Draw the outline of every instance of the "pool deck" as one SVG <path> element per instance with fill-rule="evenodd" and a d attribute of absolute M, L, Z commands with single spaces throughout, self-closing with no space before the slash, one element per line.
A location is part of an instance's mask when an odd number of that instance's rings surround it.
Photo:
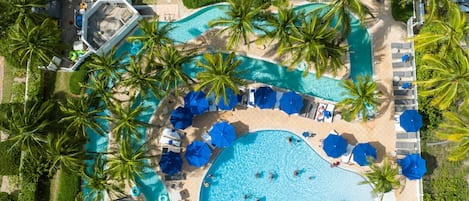
<path fill-rule="evenodd" d="M 290 131 L 300 136 L 303 131 L 311 131 L 318 134 L 314 137 L 306 140 L 317 153 L 331 162 L 337 161 L 339 159 L 329 159 L 320 146 L 320 140 L 325 138 L 332 129 L 341 134 L 354 134 L 348 136 L 359 142 L 373 142 L 377 144 L 378 154 L 378 163 L 386 155 L 395 150 L 395 142 L 394 99 L 392 95 L 392 61 L 390 43 L 395 42 L 403 42 L 406 37 L 405 23 L 394 21 L 391 14 L 391 1 L 380 3 L 374 0 L 362 0 L 371 10 L 377 19 L 368 20 L 368 31 L 373 37 L 374 78 L 383 92 L 386 99 L 379 110 L 377 118 L 367 123 L 355 122 L 347 122 L 336 118 L 332 123 L 321 123 L 314 120 L 298 116 L 290 116 L 279 110 L 261 110 L 256 108 L 238 109 L 234 111 L 216 112 L 208 112 L 202 115 L 195 117 L 193 125 L 185 130 L 186 134 L 182 147 L 186 146 L 195 139 L 201 140 L 200 136 L 218 120 L 226 120 L 234 125 L 238 136 L 251 131 L 270 129 L 277 129 Z M 187 189 L 188 195 L 188 200 L 198 200 L 204 176 L 210 167 L 210 163 L 203 167 L 197 169 L 188 165 L 184 158 L 183 171 L 186 175 L 186 179 L 172 182 L 166 182 L 172 200 L 180 200 L 179 192 Z M 404 186 L 395 190 L 396 200 L 419 200 L 419 191 L 418 180 L 411 181 L 403 179 Z M 155 112 L 152 122 L 165 122 L 161 127 L 169 125 L 168 118 L 169 113 L 178 103 L 162 103 L 165 109 L 158 108 L 160 112 Z M 259 48 L 253 43 L 250 49 L 243 48 L 238 52 L 257 58 L 266 57 L 268 49 Z M 170 0 L 162 0 L 157 3 L 166 4 L 178 4 L 179 10 L 178 16 L 184 17 L 194 12 L 182 6 L 182 1 Z M 151 144 L 156 149 L 151 152 L 157 152 L 157 140 L 161 129 L 151 129 L 148 137 Z M 368 170 L 368 167 L 361 167 L 357 165 L 343 164 L 339 167 L 362 173 Z M 157 159 L 152 159 L 152 163 L 156 164 L 155 171 L 159 171 Z M 220 150 L 218 148 L 212 156 L 211 163 L 218 154 Z M 304 1 L 291 0 L 294 4 L 305 3 Z M 169 185 L 173 183 L 178 184 L 174 189 Z M 216 41 L 209 41 L 210 44 L 217 45 Z M 275 55 L 266 59 L 275 60 Z M 176 102 L 182 103 L 180 99 Z"/>

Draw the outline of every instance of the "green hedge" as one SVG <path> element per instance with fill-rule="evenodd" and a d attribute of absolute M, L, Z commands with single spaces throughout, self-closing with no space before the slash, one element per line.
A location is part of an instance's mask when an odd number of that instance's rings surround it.
<path fill-rule="evenodd" d="M 57 191 L 57 200 L 60 201 L 71 201 L 75 200 L 75 198 L 80 191 L 80 177 L 77 175 L 66 170 L 61 170 L 58 183 L 59 182 Z"/>
<path fill-rule="evenodd" d="M 85 66 L 85 64 L 83 64 L 82 67 L 79 68 L 79 70 L 73 73 L 70 79 L 69 85 L 70 89 L 70 92 L 74 94 L 80 94 L 81 90 L 80 83 L 84 83 L 86 81 L 87 77 L 87 70 Z"/>
<path fill-rule="evenodd" d="M 412 1 L 408 2 L 403 8 L 400 4 L 400 0 L 391 0 L 392 14 L 393 18 L 397 21 L 401 21 L 405 23 L 407 23 L 407 20 L 411 17 L 413 16 L 413 6 Z"/>
<path fill-rule="evenodd" d="M 13 143 L 8 141 L 3 141 L 5 142 L 0 142 L 0 175 L 16 175 L 19 173 L 18 168 L 19 170 L 20 160 L 20 150 L 16 148 L 12 148 Z"/>
<path fill-rule="evenodd" d="M 13 197 L 7 193 L 5 192 L 0 192 L 0 201 L 14 201 Z"/>
<path fill-rule="evenodd" d="M 193 8 L 197 8 L 213 4 L 221 2 L 225 2 L 225 0 L 183 0 L 183 3 L 185 7 L 193 9 Z"/>
<path fill-rule="evenodd" d="M 36 197 L 38 182 L 40 176 L 42 171 L 41 166 L 43 163 L 36 161 L 39 156 L 33 156 L 27 153 L 23 153 L 21 158 L 22 162 L 22 166 L 20 169 L 20 173 L 19 184 L 20 188 L 19 190 L 18 201 L 37 201 Z"/>

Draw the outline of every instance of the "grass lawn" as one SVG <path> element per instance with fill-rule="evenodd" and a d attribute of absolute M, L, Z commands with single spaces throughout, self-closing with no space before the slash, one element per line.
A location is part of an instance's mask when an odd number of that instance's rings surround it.
<path fill-rule="evenodd" d="M 70 93 L 70 89 L 69 84 L 73 72 L 57 72 L 56 75 L 55 81 L 54 92 L 53 94 L 58 98 L 63 100 L 64 99 L 66 94 Z"/>
<path fill-rule="evenodd" d="M 52 182 L 51 187 L 51 194 L 57 194 L 55 195 L 51 195 L 51 200 L 49 201 L 74 201 L 77 196 L 77 195 L 80 191 L 80 177 L 68 171 L 59 170 L 58 176 L 55 176 Z"/>
<path fill-rule="evenodd" d="M 25 93 L 23 92 L 14 91 L 19 88 L 15 87 L 13 86 L 15 85 L 19 85 L 14 83 L 14 78 L 22 75 L 25 73 L 25 69 L 22 69 L 16 68 L 10 64 L 6 59 L 4 62 L 3 88 L 2 101 L 2 103 L 9 103 L 14 93 Z"/>

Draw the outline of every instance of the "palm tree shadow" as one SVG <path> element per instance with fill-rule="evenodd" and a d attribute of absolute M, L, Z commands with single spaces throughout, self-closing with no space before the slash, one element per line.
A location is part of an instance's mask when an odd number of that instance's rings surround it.
<path fill-rule="evenodd" d="M 376 162 L 380 163 L 384 158 L 386 155 L 386 147 L 383 145 L 378 141 L 372 141 L 374 142 L 369 142 L 375 149 L 376 147 L 377 153 L 377 158 Z"/>
<path fill-rule="evenodd" d="M 435 156 L 434 156 L 427 152 L 423 152 L 421 153 L 422 157 L 426 160 L 426 166 L 427 170 L 426 175 L 428 176 L 432 175 L 434 171 L 438 166 L 438 162 Z"/>
<path fill-rule="evenodd" d="M 391 101 L 395 99 L 394 98 L 391 92 L 392 91 L 387 90 L 387 88 L 381 83 L 377 83 L 377 87 L 378 89 L 381 93 L 381 99 L 380 97 L 381 105 L 378 110 L 377 113 L 377 117 L 381 117 L 389 108 L 391 104 Z M 393 118 L 391 117 L 390 117 L 391 119 Z"/>

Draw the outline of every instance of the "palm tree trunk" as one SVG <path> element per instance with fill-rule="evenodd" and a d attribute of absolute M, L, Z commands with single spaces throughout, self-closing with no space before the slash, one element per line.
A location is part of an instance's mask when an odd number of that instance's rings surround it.
<path fill-rule="evenodd" d="M 31 54 L 29 58 L 29 60 L 28 58 L 26 69 L 27 67 L 26 72 L 26 76 L 25 87 L 24 104 L 24 113 L 26 113 L 26 110 L 28 98 L 28 94 L 29 80 L 29 72 L 31 60 Z"/>
<path fill-rule="evenodd" d="M 431 143 L 427 143 L 426 146 L 430 146 L 439 145 L 446 144 L 450 142 L 449 140 L 445 140 L 447 141 L 435 142 Z"/>

